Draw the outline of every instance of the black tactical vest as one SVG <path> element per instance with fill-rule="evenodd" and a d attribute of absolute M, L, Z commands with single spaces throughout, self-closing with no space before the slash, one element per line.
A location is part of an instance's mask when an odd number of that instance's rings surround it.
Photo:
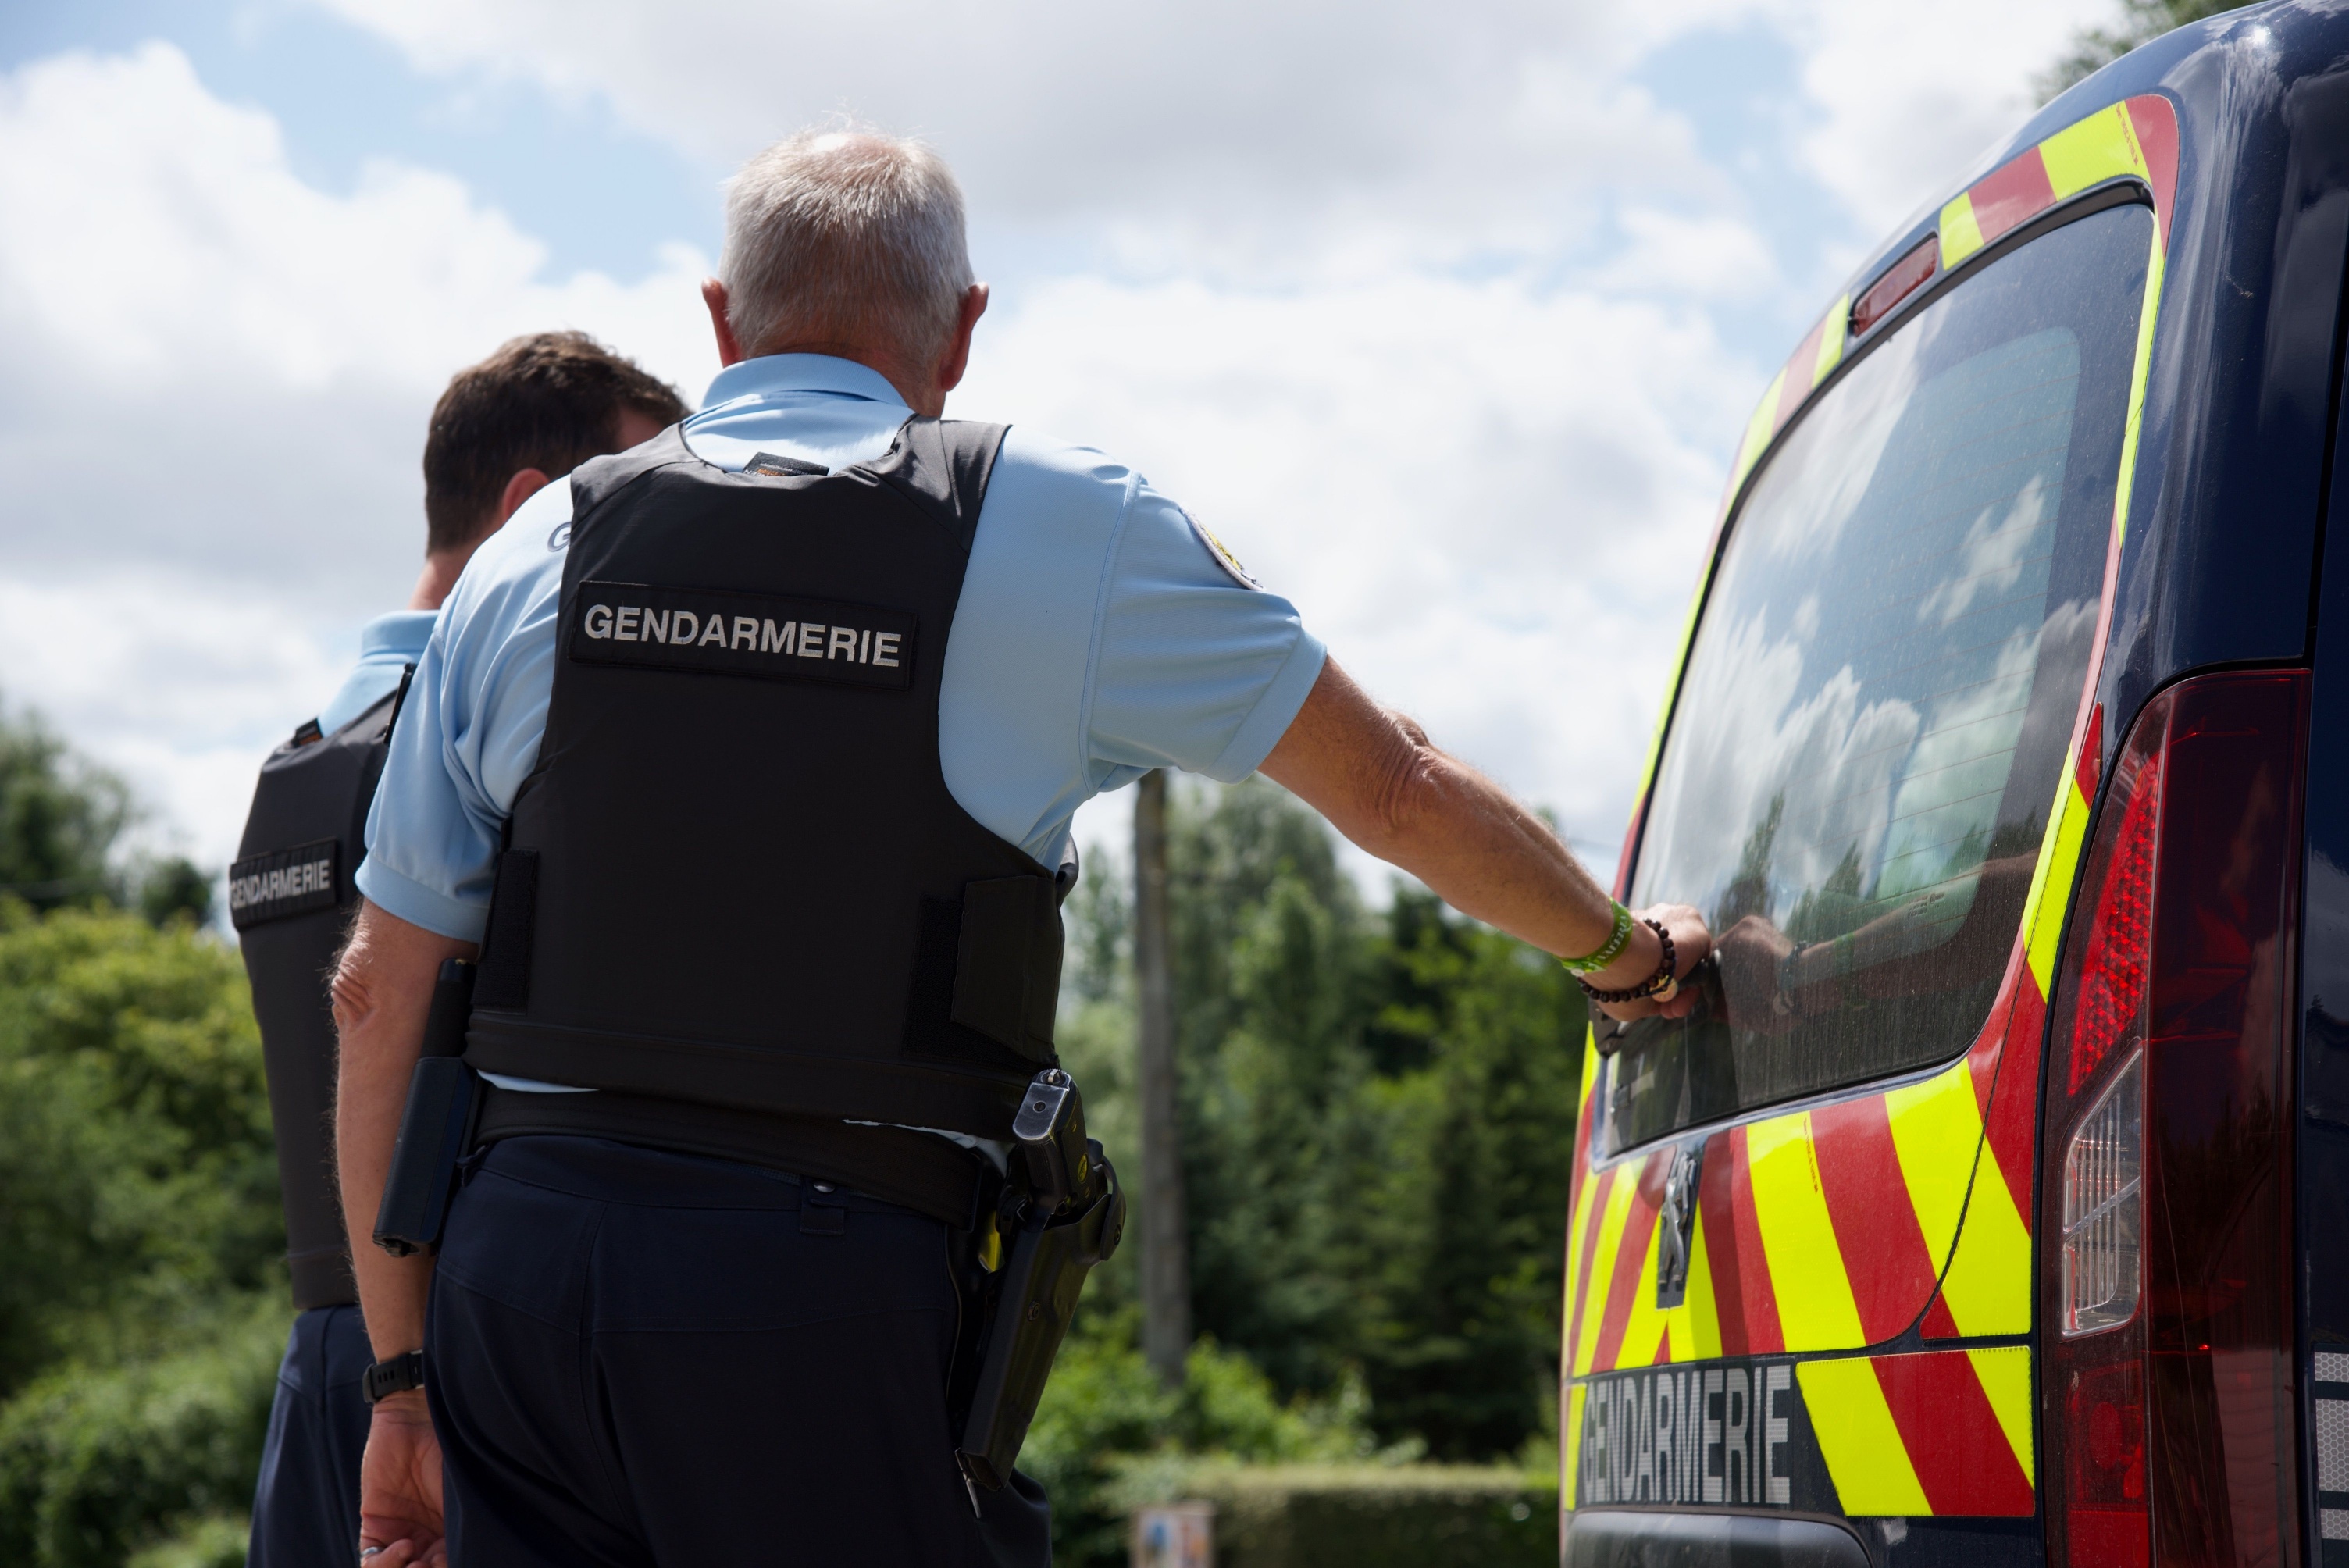
<path fill-rule="evenodd" d="M 884 458 L 832 474 L 792 459 L 761 457 L 738 475 L 695 458 L 678 431 L 576 469 L 551 702 L 537 764 L 514 802 L 479 974 L 465 1059 L 486 1071 L 795 1117 L 906 1124 L 1005 1139 L 1024 1084 L 1055 1058 L 1051 1040 L 1063 936 L 1052 872 L 974 820 L 948 793 L 937 753 L 939 683 L 971 540 L 1003 428 L 912 418 Z"/>
<path fill-rule="evenodd" d="M 263 1042 L 282 1188 L 295 1304 L 300 1309 L 356 1302 L 333 1161 L 331 1122 L 337 1057 L 328 985 L 330 971 L 357 896 L 353 879 L 364 851 L 364 829 L 406 682 L 330 737 L 307 725 L 264 762 L 230 880 L 230 919 L 238 931 Z"/>

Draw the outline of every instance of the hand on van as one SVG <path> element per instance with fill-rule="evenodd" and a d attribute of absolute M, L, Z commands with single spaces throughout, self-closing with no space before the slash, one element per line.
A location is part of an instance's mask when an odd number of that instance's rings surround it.
<path fill-rule="evenodd" d="M 1656 973 L 1661 962 L 1662 943 L 1647 923 L 1661 924 L 1671 939 L 1673 953 L 1673 985 L 1657 995 L 1628 1002 L 1599 1004 L 1607 1015 L 1622 1022 L 1648 1016 L 1684 1017 L 1698 1006 L 1699 993 L 1682 985 L 1713 949 L 1713 938 L 1700 913 L 1685 904 L 1659 904 L 1632 912 L 1636 922 L 1631 943 L 1613 965 L 1582 977 L 1596 991 L 1616 991 L 1640 986 Z"/>

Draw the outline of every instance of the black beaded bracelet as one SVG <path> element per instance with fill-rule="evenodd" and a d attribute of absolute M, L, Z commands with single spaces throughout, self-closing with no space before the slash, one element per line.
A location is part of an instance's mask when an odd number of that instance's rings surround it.
<path fill-rule="evenodd" d="M 1639 985 L 1622 989 L 1602 990 L 1578 976 L 1578 982 L 1591 1000 L 1605 1005 L 1621 1004 L 1658 995 L 1671 988 L 1675 980 L 1676 958 L 1672 939 L 1662 924 L 1651 919 L 1643 919 L 1641 923 L 1656 932 L 1661 945 L 1661 956 L 1658 970 Z"/>

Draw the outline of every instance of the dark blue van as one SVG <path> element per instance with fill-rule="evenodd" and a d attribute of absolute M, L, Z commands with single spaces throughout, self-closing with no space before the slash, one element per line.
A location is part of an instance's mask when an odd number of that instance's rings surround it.
<path fill-rule="evenodd" d="M 1692 1016 L 1595 1032 L 1587 1052 L 1567 1255 L 1561 1408 L 1565 1562 L 1611 1564 L 2349 1564 L 2349 483 L 2342 380 L 2349 236 L 2349 5 L 2279 0 L 2175 32 L 2052 101 L 1915 226 L 1889 239 L 1788 359 L 1745 432 L 1618 878 L 1619 897 L 1700 906 L 1722 943 Z"/>

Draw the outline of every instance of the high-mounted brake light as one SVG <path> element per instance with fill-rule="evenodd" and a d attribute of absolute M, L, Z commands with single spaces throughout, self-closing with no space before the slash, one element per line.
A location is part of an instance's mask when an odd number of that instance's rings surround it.
<path fill-rule="evenodd" d="M 1902 300 L 1934 275 L 1939 266 L 1939 235 L 1930 234 L 1893 263 L 1856 302 L 1850 310 L 1850 332 L 1854 337 L 1864 334 L 1888 315 Z"/>
<path fill-rule="evenodd" d="M 2044 1147 L 2045 1373 L 2049 1561 L 2076 1568 L 2284 1562 L 2297 1528 L 2288 1163 L 2292 1081 L 2287 1068 L 2306 681 L 2302 673 L 2230 673 L 2186 681 L 2150 700 L 2119 749 L 2081 882 L 2082 899 L 2058 973 Z"/>

